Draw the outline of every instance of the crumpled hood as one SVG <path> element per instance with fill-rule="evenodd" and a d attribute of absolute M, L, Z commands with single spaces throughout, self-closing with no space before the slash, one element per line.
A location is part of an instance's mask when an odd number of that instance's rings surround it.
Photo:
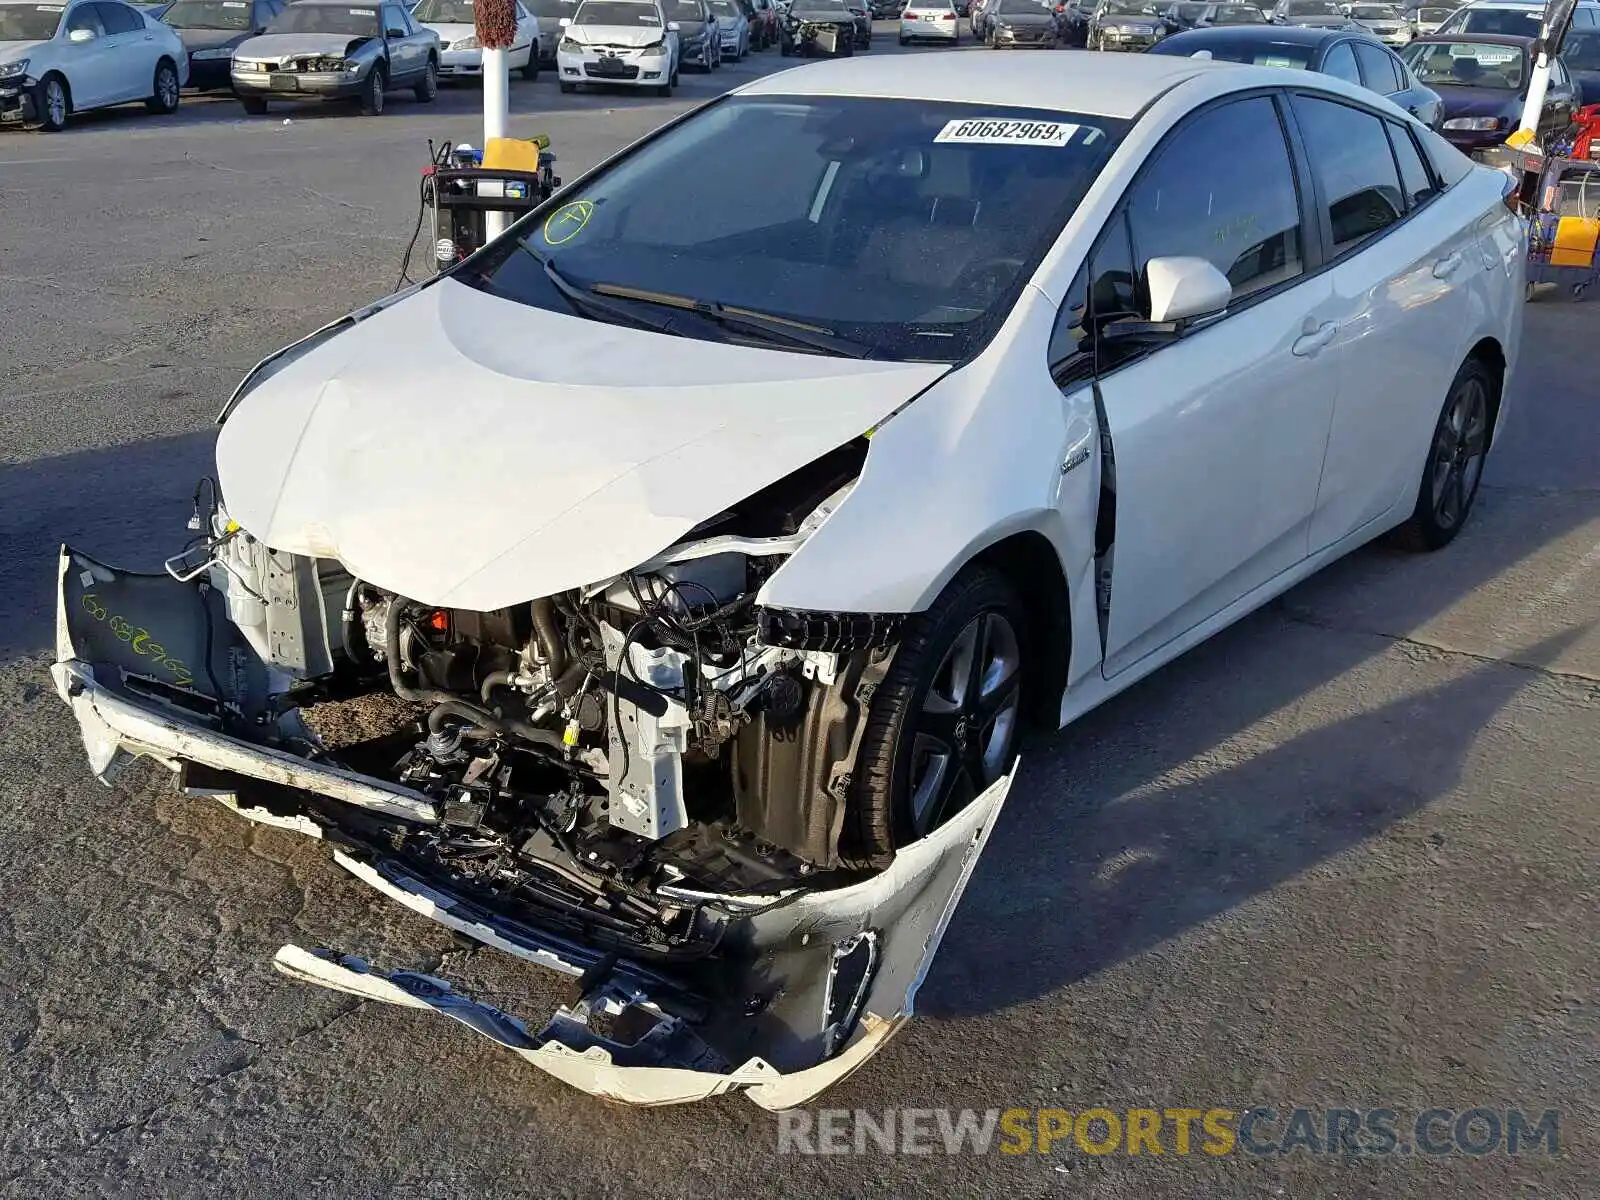
<path fill-rule="evenodd" d="M 343 55 L 354 47 L 371 39 L 333 33 L 298 33 L 294 34 L 265 34 L 246 40 L 235 49 L 236 56 L 249 60 L 254 59 L 268 60 L 282 57 L 312 54 Z"/>
<path fill-rule="evenodd" d="M 949 369 L 941 364 L 872 362 L 726 345 L 594 322 L 498 298 L 446 278 L 342 332 L 269 378 L 241 399 L 218 434 L 217 473 L 230 517 L 273 549 L 337 559 L 359 578 L 423 603 L 487 611 L 607 579 L 648 559 L 715 514 L 864 432 Z"/>
<path fill-rule="evenodd" d="M 998 27 L 1029 28 L 1048 26 L 1054 23 L 1051 15 L 1047 13 L 1031 14 L 1022 14 L 1000 13 L 995 15 L 994 20 Z"/>
<path fill-rule="evenodd" d="M 580 44 L 629 47 L 636 48 L 655 44 L 663 40 L 665 32 L 661 26 L 611 26 L 587 24 L 582 26 L 574 25 L 566 27 L 565 35 Z"/>
<path fill-rule="evenodd" d="M 9 62 L 26 57 L 32 52 L 48 43 L 41 41 L 0 41 L 0 62 Z"/>

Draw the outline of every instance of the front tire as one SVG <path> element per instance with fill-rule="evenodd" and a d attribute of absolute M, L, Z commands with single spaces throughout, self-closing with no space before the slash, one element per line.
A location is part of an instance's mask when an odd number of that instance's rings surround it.
<path fill-rule="evenodd" d="M 415 86 L 414 91 L 417 100 L 421 103 L 431 103 L 437 98 L 438 88 L 437 67 L 431 57 L 427 63 L 423 80 Z"/>
<path fill-rule="evenodd" d="M 951 582 L 927 611 L 908 619 L 890 670 L 873 697 L 856 762 L 845 827 L 848 854 L 878 861 L 938 828 L 1011 769 L 1016 756 L 1023 718 L 1022 699 L 1028 640 L 1025 609 L 1007 578 L 987 567 L 968 567 Z"/>
<path fill-rule="evenodd" d="M 160 115 L 169 115 L 177 109 L 180 99 L 180 85 L 175 65 L 169 59 L 163 58 L 158 62 L 154 76 L 152 94 L 146 101 L 147 111 Z"/>
<path fill-rule="evenodd" d="M 1413 515 L 1396 531 L 1399 542 L 1419 552 L 1438 550 L 1452 542 L 1469 517 L 1478 491 L 1490 441 L 1490 410 L 1498 386 L 1492 374 L 1482 361 L 1473 357 L 1464 363 L 1450 385 L 1424 465 Z"/>
<path fill-rule="evenodd" d="M 386 80 L 386 73 L 381 63 L 374 66 L 359 102 L 362 114 L 368 116 L 381 115 L 384 108 Z"/>
<path fill-rule="evenodd" d="M 38 84 L 37 103 L 40 130 L 47 132 L 59 132 L 64 128 L 71 111 L 70 91 L 64 78 L 58 74 L 50 73 Z"/>
<path fill-rule="evenodd" d="M 538 42 L 534 42 L 530 48 L 528 60 L 521 69 L 522 77 L 529 81 L 536 81 L 540 73 L 540 50 Z"/>
<path fill-rule="evenodd" d="M 574 94 L 577 90 L 577 84 L 563 80 L 559 82 L 559 91 L 563 94 Z"/>
<path fill-rule="evenodd" d="M 265 98 L 242 96 L 240 100 L 245 113 L 252 116 L 258 116 L 265 115 L 268 111 L 268 102 Z"/>

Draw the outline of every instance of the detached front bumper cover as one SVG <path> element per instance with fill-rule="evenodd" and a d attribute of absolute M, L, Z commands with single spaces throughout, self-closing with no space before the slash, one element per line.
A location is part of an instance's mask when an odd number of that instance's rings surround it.
<path fill-rule="evenodd" d="M 273 964 L 289 977 L 374 1000 L 451 1016 L 534 1065 L 594 1096 L 643 1105 L 681 1103 L 739 1090 L 774 1111 L 804 1103 L 859 1067 L 912 1015 L 918 989 L 1003 805 L 1012 777 L 1008 775 L 935 833 L 901 851 L 886 870 L 851 886 L 804 893 L 779 906 L 754 898 L 728 898 L 731 909 L 749 914 L 726 918 L 710 990 L 704 974 L 687 979 L 651 962 L 636 962 L 486 909 L 473 896 L 442 891 L 419 878 L 406 863 L 340 837 L 335 862 L 401 905 L 488 946 L 575 979 L 578 992 L 534 1033 L 524 1022 L 460 994 L 441 978 L 403 970 L 386 973 L 335 951 L 282 947 Z M 203 704 L 185 703 L 185 693 L 232 702 L 258 686 L 260 663 L 231 634 L 214 596 L 165 576 L 123 573 L 62 547 L 54 684 L 79 723 L 91 768 L 107 784 L 132 757 L 150 757 L 178 773 L 187 794 L 215 799 L 250 820 L 319 838 L 330 836 L 327 822 L 283 806 L 263 807 L 239 796 L 239 784 L 258 780 L 392 818 L 428 825 L 437 819 L 430 799 L 379 780 L 223 731 Z"/>

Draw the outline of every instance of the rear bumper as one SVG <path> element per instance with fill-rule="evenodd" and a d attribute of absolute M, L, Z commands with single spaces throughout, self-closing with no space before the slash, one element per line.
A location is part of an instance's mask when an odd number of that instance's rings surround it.
<path fill-rule="evenodd" d="M 682 1103 L 741 1089 L 769 1110 L 802 1104 L 859 1067 L 909 1018 L 929 964 L 1004 803 L 1012 777 L 1003 778 L 936 833 L 902 850 L 885 871 L 847 886 L 774 897 L 728 897 L 696 918 L 709 924 L 711 956 L 685 964 L 632 957 L 586 942 L 585 934 L 486 907 L 482 897 L 423 874 L 382 839 L 363 833 L 363 818 L 380 815 L 425 826 L 439 819 L 428 797 L 252 739 L 272 732 L 256 724 L 244 735 L 220 728 L 200 704 L 217 677 L 246 689 L 260 661 L 243 659 L 217 597 L 166 577 L 124 574 L 64 547 L 60 559 L 54 685 L 79 725 L 92 771 L 108 785 L 134 757 L 152 758 L 174 771 L 185 794 L 216 800 L 247 819 L 330 842 L 336 863 L 399 904 L 484 945 L 584 983 L 579 1000 L 558 1008 L 535 1034 L 527 1024 L 453 991 L 444 980 L 407 971 L 384 974 L 338 952 L 282 947 L 273 964 L 290 977 L 368 998 L 450 1016 L 511 1050 L 530 1064 L 592 1095 L 643 1105 Z M 590 1017 L 615 1019 L 608 1035 L 590 1028 Z"/>

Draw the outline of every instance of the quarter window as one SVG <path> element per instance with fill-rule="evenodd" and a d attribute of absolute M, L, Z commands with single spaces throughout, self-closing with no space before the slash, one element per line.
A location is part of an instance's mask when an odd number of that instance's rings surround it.
<path fill-rule="evenodd" d="M 1357 43 L 1354 48 L 1359 65 L 1364 85 L 1369 89 L 1385 96 L 1392 95 L 1404 87 L 1397 69 L 1397 61 L 1380 46 Z"/>
<path fill-rule="evenodd" d="M 1355 57 L 1350 42 L 1340 42 L 1331 48 L 1324 57 L 1320 72 L 1358 85 L 1362 82 Z"/>
<path fill-rule="evenodd" d="M 1320 181 L 1332 229 L 1333 255 L 1343 254 L 1382 232 L 1400 219 L 1405 210 L 1395 161 L 1385 130 L 1385 121 L 1376 115 L 1336 102 L 1297 96 L 1293 102 L 1305 141 L 1307 157 Z"/>
<path fill-rule="evenodd" d="M 1437 195 L 1437 189 L 1426 168 L 1409 130 L 1397 124 L 1389 123 L 1388 130 L 1399 167 L 1402 186 L 1409 209 L 1415 209 Z"/>
<path fill-rule="evenodd" d="M 1140 315 L 1140 306 L 1136 293 L 1136 281 L 1125 216 L 1119 215 L 1112 220 L 1072 284 L 1059 314 L 1049 350 L 1052 376 L 1063 388 L 1088 377 L 1095 369 L 1093 336 L 1112 321 Z M 1108 346 L 1099 365 L 1103 371 L 1119 362 L 1114 346 Z M 1144 348 L 1135 343 L 1124 343 L 1122 357 Z"/>
<path fill-rule="evenodd" d="M 1181 255 L 1209 258 L 1229 279 L 1236 299 L 1292 278 L 1303 271 L 1298 197 L 1285 138 L 1273 100 L 1263 96 L 1230 103 L 1203 113 L 1174 132 L 1132 192 L 1128 208 L 1137 270 L 1141 274 L 1151 258 Z"/>

